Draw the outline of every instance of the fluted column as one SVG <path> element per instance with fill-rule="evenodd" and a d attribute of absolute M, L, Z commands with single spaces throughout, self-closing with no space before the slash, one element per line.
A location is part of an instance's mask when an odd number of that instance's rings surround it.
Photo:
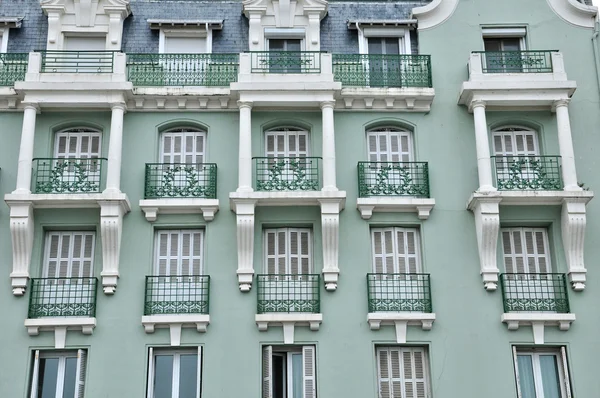
<path fill-rule="evenodd" d="M 569 100 L 565 99 L 565 100 L 556 101 L 554 104 L 554 109 L 556 113 L 558 135 L 559 147 L 562 164 L 562 174 L 565 191 L 581 190 L 577 182 L 577 178 L 571 129 L 569 117 L 568 105 Z"/>
<path fill-rule="evenodd" d="M 238 106 L 240 111 L 239 120 L 239 164 L 238 185 L 237 192 L 252 192 L 252 163 L 251 116 L 252 102 L 246 102 L 238 101 Z"/>
<path fill-rule="evenodd" d="M 126 109 L 125 104 L 121 103 L 116 103 L 111 106 L 112 111 L 108 158 L 107 173 L 106 188 L 104 192 L 120 193 L 120 183 L 122 156 L 123 124 L 124 113 Z"/>
<path fill-rule="evenodd" d="M 479 187 L 478 191 L 483 192 L 496 191 L 493 185 L 490 154 L 485 107 L 485 102 L 481 101 L 475 101 L 471 104 L 474 117 L 475 135 L 479 182 Z"/>
<path fill-rule="evenodd" d="M 322 115 L 322 132 L 323 174 L 323 191 L 337 191 L 336 178 L 336 168 L 335 145 L 334 112 L 335 101 L 326 101 L 321 103 Z"/>
<path fill-rule="evenodd" d="M 19 155 L 17 177 L 16 190 L 12 193 L 22 193 L 26 194 L 30 193 L 33 161 L 36 116 L 39 109 L 37 104 L 31 103 L 24 103 L 24 111 L 22 129 Z"/>

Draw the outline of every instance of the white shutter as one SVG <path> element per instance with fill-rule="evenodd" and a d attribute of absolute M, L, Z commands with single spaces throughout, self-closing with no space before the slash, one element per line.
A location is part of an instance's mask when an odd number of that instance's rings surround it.
<path fill-rule="evenodd" d="M 503 128 L 493 132 L 494 152 L 496 156 L 532 156 L 539 155 L 539 148 L 536 131 L 520 127 L 512 127 L 510 128 Z"/>
<path fill-rule="evenodd" d="M 284 128 L 284 129 L 269 131 L 265 132 L 265 156 L 270 158 L 289 157 L 304 157 L 309 156 L 308 153 L 309 141 L 308 132 L 304 130 L 300 130 Z"/>
<path fill-rule="evenodd" d="M 190 36 L 178 36 L 164 35 L 164 53 L 169 54 L 187 54 L 192 53 L 197 54 L 202 53 L 206 53 L 206 38 L 197 36 L 198 37 Z"/>
<path fill-rule="evenodd" d="M 421 272 L 418 229 L 414 228 L 380 228 L 372 230 L 373 260 L 373 269 L 375 273 L 417 273 Z"/>
<path fill-rule="evenodd" d="M 405 387 L 405 398 L 426 398 L 428 388 L 427 384 L 425 358 L 424 350 L 420 348 L 406 348 L 402 350 L 402 359 L 403 375 Z"/>
<path fill-rule="evenodd" d="M 37 398 L 38 396 L 38 388 L 39 366 L 39 360 L 40 354 L 39 350 L 35 350 L 34 355 L 34 360 L 32 372 L 31 383 L 31 391 L 30 398 Z"/>
<path fill-rule="evenodd" d="M 85 128 L 76 128 L 57 132 L 55 139 L 55 149 L 54 158 L 99 158 L 101 154 L 101 134 L 99 131 Z"/>
<path fill-rule="evenodd" d="M 197 391 L 196 398 L 200 398 L 201 394 L 202 378 L 202 346 L 198 346 L 197 353 Z"/>
<path fill-rule="evenodd" d="M 397 268 L 399 273 L 418 273 L 420 270 L 420 264 L 417 251 L 418 251 L 418 230 L 414 228 L 395 228 L 396 240 L 396 249 L 397 251 L 396 256 L 398 265 Z"/>
<path fill-rule="evenodd" d="M 312 254 L 311 237 L 311 233 L 310 229 L 304 228 L 279 228 L 277 229 L 266 229 L 264 233 L 265 245 L 265 272 L 272 275 L 291 274 L 308 274 L 312 272 L 311 263 Z"/>
<path fill-rule="evenodd" d="M 262 389 L 263 391 L 263 398 L 273 398 L 272 367 L 272 346 L 264 346 L 263 349 L 262 367 L 263 381 Z"/>
<path fill-rule="evenodd" d="M 400 349 L 389 349 L 389 359 L 390 381 L 390 398 L 403 398 L 404 395 L 403 390 L 404 386 L 403 385 L 401 362 L 402 350 Z"/>
<path fill-rule="evenodd" d="M 379 348 L 377 351 L 378 373 L 378 382 L 379 398 L 391 398 L 391 382 L 389 364 L 389 354 L 390 354 L 388 349 Z"/>
<path fill-rule="evenodd" d="M 413 157 L 412 148 L 412 136 L 411 132 L 394 128 L 380 128 L 368 132 L 367 136 L 369 149 L 369 161 L 385 162 L 389 161 L 394 162 L 411 162 Z"/>
<path fill-rule="evenodd" d="M 191 275 L 203 275 L 202 261 L 203 255 L 203 230 L 165 230 L 156 232 L 156 244 L 155 275 L 160 276 Z"/>
<path fill-rule="evenodd" d="M 161 151 L 160 156 L 162 163 L 172 164 L 176 163 L 193 164 L 203 163 L 205 158 L 206 136 L 206 132 L 188 128 L 180 128 L 161 133 Z"/>
<path fill-rule="evenodd" d="M 519 374 L 518 361 L 518 354 L 515 346 L 512 346 L 513 356 L 514 365 L 516 378 L 517 398 L 522 398 L 522 394 L 520 384 Z"/>
<path fill-rule="evenodd" d="M 87 363 L 86 364 L 87 358 L 87 354 L 85 350 L 79 349 L 77 353 L 77 358 L 76 381 L 76 385 L 75 394 L 74 398 L 84 398 L 84 391 L 86 371 Z"/>
<path fill-rule="evenodd" d="M 505 264 L 505 269 L 507 273 L 551 273 L 551 266 L 547 233 L 546 228 L 502 228 L 503 249 Z"/>
<path fill-rule="evenodd" d="M 570 379 L 567 359 L 566 350 L 564 346 L 562 346 L 560 350 L 560 355 L 562 364 L 564 381 L 564 389 L 566 393 L 566 397 L 564 398 L 572 398 L 571 388 L 570 383 Z"/>
<path fill-rule="evenodd" d="M 64 46 L 65 50 L 70 51 L 102 51 L 106 50 L 106 37 L 102 36 L 66 36 L 64 42 Z"/>
<path fill-rule="evenodd" d="M 316 398 L 316 380 L 315 357 L 315 346 L 302 346 L 303 360 L 303 384 L 304 398 Z"/>
<path fill-rule="evenodd" d="M 151 347 L 149 348 L 148 363 L 148 381 L 147 394 L 147 398 L 154 398 L 154 360 L 153 348 Z"/>
<path fill-rule="evenodd" d="M 91 277 L 93 274 L 93 267 L 95 234 L 92 232 L 48 232 L 46 239 L 46 250 L 44 270 L 43 275 L 49 278 L 67 278 L 71 277 L 76 278 Z"/>
<path fill-rule="evenodd" d="M 394 260 L 395 255 L 394 250 L 394 241 L 393 236 L 394 232 L 392 228 L 372 229 L 373 259 L 373 269 L 374 273 L 382 274 L 395 273 Z"/>

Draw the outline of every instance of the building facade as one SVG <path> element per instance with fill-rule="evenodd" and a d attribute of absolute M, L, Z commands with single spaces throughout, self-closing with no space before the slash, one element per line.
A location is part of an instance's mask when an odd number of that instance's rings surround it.
<path fill-rule="evenodd" d="M 596 8 L 586 1 L 566 0 L 431 0 L 396 1 L 292 0 L 196 1 L 162 0 L 17 0 L 0 2 L 0 169 L 0 189 L 7 205 L 0 211 L 0 257 L 3 269 L 0 287 L 0 397 L 116 397 L 179 398 L 212 397 L 547 398 L 596 397 L 600 386 L 594 359 L 600 354 L 597 335 L 600 323 L 593 304 L 600 299 L 600 273 L 594 263 L 600 256 L 600 215 L 593 191 L 598 184 L 595 149 L 600 146 L 600 52 Z"/>

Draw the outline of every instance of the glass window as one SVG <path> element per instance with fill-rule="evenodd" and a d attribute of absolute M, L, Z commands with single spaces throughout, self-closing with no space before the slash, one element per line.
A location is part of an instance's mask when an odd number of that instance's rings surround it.
<path fill-rule="evenodd" d="M 513 347 L 513 352 L 515 359 L 515 368 L 517 379 L 517 385 L 521 398 L 565 398 L 569 397 L 568 393 L 570 386 L 568 374 L 565 348 L 555 349 L 526 349 Z"/>
<path fill-rule="evenodd" d="M 148 391 L 147 398 L 200 398 L 201 384 L 201 347 L 190 349 L 158 349 L 150 348 L 149 360 Z"/>
<path fill-rule="evenodd" d="M 86 350 L 74 350 L 61 352 L 57 351 L 42 351 L 36 350 L 34 353 L 34 360 L 32 372 L 30 398 L 60 398 L 83 397 L 86 365 Z"/>
<path fill-rule="evenodd" d="M 291 346 L 287 347 L 269 346 L 263 347 L 263 398 L 316 398 L 315 346 Z"/>

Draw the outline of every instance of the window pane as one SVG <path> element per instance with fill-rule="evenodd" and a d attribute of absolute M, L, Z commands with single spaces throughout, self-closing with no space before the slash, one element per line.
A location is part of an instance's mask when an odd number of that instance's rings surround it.
<path fill-rule="evenodd" d="M 518 370 L 518 374 L 522 396 L 522 398 L 536 398 L 535 384 L 534 380 L 532 362 L 532 357 L 529 355 L 517 355 Z"/>
<path fill-rule="evenodd" d="M 193 354 L 180 355 L 180 375 L 179 398 L 195 398 L 197 390 L 197 370 L 198 356 Z"/>
<path fill-rule="evenodd" d="M 285 47 L 285 40 L 281 39 L 269 39 L 268 44 L 269 42 L 269 50 L 272 51 L 283 51 Z"/>
<path fill-rule="evenodd" d="M 287 42 L 287 46 L 286 50 L 289 51 L 301 51 L 301 40 L 299 39 L 288 39 Z"/>
<path fill-rule="evenodd" d="M 173 355 L 155 355 L 155 366 L 154 370 L 155 374 L 154 381 L 154 398 L 172 398 L 173 368 Z"/>
<path fill-rule="evenodd" d="M 56 398 L 56 392 L 58 372 L 58 366 L 59 358 L 40 358 L 39 367 L 39 380 L 41 383 L 38 387 L 38 398 Z"/>
<path fill-rule="evenodd" d="M 76 374 L 77 358 L 73 357 L 69 358 L 66 358 L 66 362 L 64 379 L 63 398 L 72 398 L 75 396 L 76 378 Z"/>
<path fill-rule="evenodd" d="M 540 355 L 540 365 L 542 377 L 542 382 L 544 393 L 544 398 L 560 398 L 560 389 L 557 362 L 556 363 L 557 357 L 554 355 Z"/>
<path fill-rule="evenodd" d="M 303 368 L 302 353 L 293 353 L 292 356 L 292 383 L 293 383 L 292 387 L 293 393 L 292 398 L 302 398 L 303 388 Z"/>
<path fill-rule="evenodd" d="M 285 357 L 281 355 L 272 355 L 272 374 L 273 398 L 285 398 L 285 378 L 286 377 L 285 370 Z"/>

